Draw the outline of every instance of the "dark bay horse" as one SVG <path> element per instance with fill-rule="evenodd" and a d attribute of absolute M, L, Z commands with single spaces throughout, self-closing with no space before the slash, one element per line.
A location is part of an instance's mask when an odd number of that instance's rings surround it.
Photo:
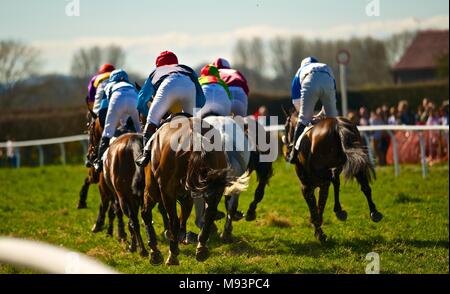
<path fill-rule="evenodd" d="M 315 228 L 315 236 L 322 242 L 326 240 L 326 235 L 322 232 L 323 214 L 327 200 L 330 183 L 334 183 L 335 201 L 334 211 L 339 220 L 346 220 L 346 213 L 342 210 L 339 200 L 340 173 L 343 171 L 345 179 L 355 178 L 360 185 L 362 191 L 367 199 L 372 221 L 379 222 L 383 216 L 377 209 L 372 199 L 372 193 L 370 185 L 371 179 L 375 177 L 375 172 L 368 155 L 367 149 L 363 147 L 363 143 L 357 127 L 348 119 L 341 117 L 335 118 L 326 118 L 316 123 L 314 127 L 305 133 L 300 145 L 297 161 L 295 166 L 297 175 L 302 185 L 302 192 L 310 211 L 311 221 Z M 284 143 L 285 158 L 295 143 L 293 141 L 294 131 L 298 118 L 297 111 L 290 114 L 285 112 L 286 118 Z M 317 204 L 314 192 L 315 188 L 319 188 L 319 198 Z"/>
<path fill-rule="evenodd" d="M 179 265 L 179 257 L 178 238 L 180 231 L 186 231 L 186 221 L 191 212 L 193 204 L 193 197 L 203 197 L 206 203 L 205 222 L 198 237 L 198 245 L 196 251 L 196 257 L 199 262 L 208 259 L 209 251 L 206 245 L 218 206 L 222 195 L 236 193 L 245 189 L 245 185 L 240 182 L 230 175 L 230 170 L 227 163 L 225 151 L 206 151 L 203 144 L 205 139 L 204 134 L 213 129 L 207 127 L 196 130 L 193 125 L 201 126 L 202 122 L 201 118 L 189 118 L 177 115 L 172 121 L 161 126 L 152 139 L 152 159 L 150 163 L 145 169 L 146 184 L 144 198 L 144 208 L 142 214 L 149 236 L 149 244 L 152 250 L 151 263 L 157 263 L 160 259 L 160 253 L 157 247 L 156 238 L 152 224 L 152 210 L 156 203 L 163 203 L 169 218 L 169 230 L 168 234 L 170 245 L 170 252 L 166 265 Z M 181 223 L 178 217 L 177 210 L 177 200 L 181 205 Z M 194 147 L 196 138 L 201 142 L 199 148 Z M 180 146 L 188 147 L 184 151 Z"/>

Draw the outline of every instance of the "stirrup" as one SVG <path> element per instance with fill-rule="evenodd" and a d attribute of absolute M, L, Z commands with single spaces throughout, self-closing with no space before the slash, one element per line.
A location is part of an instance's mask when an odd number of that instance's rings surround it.
<path fill-rule="evenodd" d="M 141 167 L 146 167 L 150 161 L 151 157 L 151 155 L 148 151 L 144 151 L 135 161 L 136 164 Z"/>

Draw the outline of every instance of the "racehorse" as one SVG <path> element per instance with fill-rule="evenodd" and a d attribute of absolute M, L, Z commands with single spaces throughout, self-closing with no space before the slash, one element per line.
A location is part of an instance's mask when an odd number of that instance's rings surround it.
<path fill-rule="evenodd" d="M 228 166 L 225 152 L 216 150 L 206 151 L 205 143 L 211 142 L 204 136 L 208 131 L 218 131 L 204 124 L 200 118 L 189 118 L 184 115 L 174 115 L 173 119 L 162 125 L 158 131 L 153 136 L 151 144 L 152 159 L 150 163 L 145 169 L 145 179 L 144 207 L 142 214 L 149 236 L 149 244 L 152 250 L 152 257 L 149 261 L 154 264 L 158 263 L 162 257 L 157 247 L 156 238 L 152 224 L 152 210 L 156 203 L 163 203 L 164 207 L 168 214 L 169 220 L 169 229 L 168 234 L 170 245 L 170 253 L 166 261 L 166 265 L 179 265 L 178 252 L 179 231 L 186 232 L 185 221 L 190 215 L 193 204 L 193 197 L 203 197 L 207 206 L 205 213 L 205 221 L 198 238 L 198 243 L 196 251 L 196 260 L 201 261 L 207 260 L 209 253 L 206 243 L 209 237 L 212 224 L 222 195 L 237 193 L 245 189 L 246 183 L 230 175 L 230 170 Z M 177 213 L 177 200 L 181 205 L 181 225 Z"/>
<path fill-rule="evenodd" d="M 221 135 L 224 146 L 233 146 L 233 150 L 226 150 L 227 159 L 233 175 L 239 177 L 244 177 L 244 172 L 249 177 L 252 172 L 256 171 L 258 182 L 258 186 L 255 192 L 254 200 L 252 201 L 246 214 L 246 220 L 249 221 L 256 219 L 256 209 L 257 205 L 262 199 L 264 195 L 264 189 L 273 173 L 272 168 L 272 161 L 264 162 L 260 160 L 260 156 L 261 152 L 258 148 L 258 138 L 252 134 L 249 139 L 248 132 L 248 120 L 246 125 L 240 126 L 236 123 L 234 119 L 230 117 L 214 116 L 209 116 L 203 119 L 217 129 Z M 234 195 L 225 195 L 226 219 L 224 230 L 221 235 L 222 240 L 227 243 L 232 242 L 232 225 L 233 217 L 237 210 L 237 201 L 232 200 L 232 197 L 238 197 L 239 193 Z M 254 144 L 255 150 L 250 149 L 249 140 Z M 256 128 L 264 128 L 263 126 L 254 121 Z M 236 148 L 239 145 L 245 148 Z M 236 142 L 236 140 L 242 140 L 242 142 Z M 256 136 L 259 131 L 256 129 Z"/>
<path fill-rule="evenodd" d="M 326 236 L 323 232 L 321 227 L 323 223 L 323 214 L 327 200 L 330 183 L 334 184 L 335 198 L 334 211 L 339 220 L 346 220 L 346 212 L 342 210 L 339 199 L 340 174 L 343 170 L 345 179 L 355 178 L 360 185 L 362 191 L 367 199 L 372 221 L 379 222 L 383 216 L 377 209 L 372 199 L 372 194 L 370 183 L 375 176 L 374 168 L 370 161 L 367 149 L 363 147 L 363 143 L 357 127 L 348 119 L 341 117 L 322 119 L 303 134 L 300 142 L 298 155 L 295 166 L 297 175 L 302 185 L 302 192 L 310 211 L 311 221 L 315 228 L 315 237 L 322 242 L 326 241 Z M 298 118 L 298 112 L 289 113 L 283 109 L 286 116 L 285 134 L 283 138 L 285 158 L 297 142 L 292 142 L 294 135 L 294 131 Z M 317 204 L 314 192 L 315 188 L 319 188 L 319 198 Z"/>

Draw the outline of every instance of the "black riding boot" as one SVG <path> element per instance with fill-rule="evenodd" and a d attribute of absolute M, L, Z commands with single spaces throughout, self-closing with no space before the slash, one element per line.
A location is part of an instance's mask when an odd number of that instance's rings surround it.
<path fill-rule="evenodd" d="M 102 171 L 103 167 L 103 162 L 102 158 L 104 153 L 107 149 L 109 147 L 110 139 L 111 138 L 103 137 L 102 136 L 100 143 L 98 151 L 98 155 L 97 158 L 94 163 L 94 167 L 96 171 L 97 172 L 98 172 Z"/>
<path fill-rule="evenodd" d="M 295 130 L 294 134 L 294 138 L 292 142 L 293 146 L 288 158 L 288 162 L 292 164 L 295 164 L 297 161 L 298 150 L 295 147 L 297 141 L 303 132 L 305 130 L 306 126 L 300 123 L 298 123 Z"/>
<path fill-rule="evenodd" d="M 151 157 L 151 148 L 150 144 L 147 144 L 150 139 L 155 132 L 156 132 L 157 126 L 151 123 L 150 123 L 145 126 L 143 137 L 144 135 L 143 142 L 144 145 L 143 152 L 135 161 L 135 162 L 138 166 L 143 167 L 147 166 L 150 161 Z"/>

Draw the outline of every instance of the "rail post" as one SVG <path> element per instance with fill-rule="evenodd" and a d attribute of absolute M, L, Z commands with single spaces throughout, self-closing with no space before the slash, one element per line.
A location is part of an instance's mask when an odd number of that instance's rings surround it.
<path fill-rule="evenodd" d="M 60 147 L 61 156 L 61 160 L 63 165 L 66 165 L 66 155 L 65 150 L 64 143 L 60 143 L 59 145 Z"/>
<path fill-rule="evenodd" d="M 398 177 L 400 173 L 399 167 L 398 148 L 396 139 L 394 134 L 391 130 L 387 130 L 388 133 L 391 139 L 393 150 L 393 154 L 395 170 L 395 176 Z"/>
<path fill-rule="evenodd" d="M 427 170 L 426 153 L 426 149 L 424 137 L 422 132 L 419 131 L 419 140 L 421 155 L 422 173 L 423 178 L 426 178 L 427 174 Z"/>
<path fill-rule="evenodd" d="M 44 156 L 43 147 L 40 145 L 37 146 L 39 158 L 39 164 L 41 167 L 44 166 Z"/>

